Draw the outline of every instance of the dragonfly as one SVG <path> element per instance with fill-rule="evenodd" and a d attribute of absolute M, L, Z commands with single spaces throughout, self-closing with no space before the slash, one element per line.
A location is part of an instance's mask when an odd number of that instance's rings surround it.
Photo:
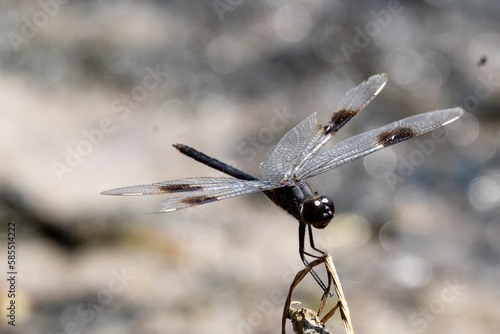
<path fill-rule="evenodd" d="M 131 186 L 104 191 L 103 195 L 134 195 L 179 194 L 162 202 L 160 213 L 178 210 L 257 192 L 263 192 L 272 202 L 286 211 L 298 221 L 299 245 L 299 255 L 305 266 L 309 263 L 308 258 L 317 258 L 326 253 L 315 246 L 312 228 L 325 229 L 334 217 L 335 207 L 331 198 L 314 191 L 305 180 L 339 167 L 359 158 L 433 130 L 456 120 L 463 115 L 465 109 L 458 107 L 428 112 L 409 117 L 346 139 L 328 148 L 323 149 L 326 143 L 352 118 L 375 98 L 387 83 L 388 78 L 386 74 L 378 74 L 349 90 L 338 104 L 338 110 L 334 112 L 326 125 L 319 125 L 315 113 L 310 115 L 284 135 L 261 166 L 261 178 L 255 177 L 207 155 L 191 147 L 181 144 L 172 145 L 181 153 L 232 177 L 190 177 L 150 184 Z M 326 291 L 326 286 L 315 272 L 310 272 L 318 284 Z M 308 235 L 310 251 L 305 250 L 306 234 Z"/>

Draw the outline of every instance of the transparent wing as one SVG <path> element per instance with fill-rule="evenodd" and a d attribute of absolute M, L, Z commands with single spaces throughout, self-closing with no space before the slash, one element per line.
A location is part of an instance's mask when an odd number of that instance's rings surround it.
<path fill-rule="evenodd" d="M 312 145 L 322 136 L 323 132 L 322 128 L 317 124 L 316 113 L 313 113 L 284 135 L 267 159 L 261 165 L 263 179 L 279 181 L 286 179 L 285 175 L 287 171 L 291 171 L 301 158 L 303 153 L 309 150 Z"/>
<path fill-rule="evenodd" d="M 303 178 L 308 178 L 317 175 L 384 148 L 409 139 L 430 131 L 454 121 L 463 115 L 464 111 L 461 107 L 434 111 L 406 118 L 350 138 L 343 141 L 335 145 L 321 154 L 306 162 L 300 171 L 297 176 Z"/>
<path fill-rule="evenodd" d="M 278 188 L 286 185 L 274 181 L 256 180 L 252 181 L 221 177 L 194 177 L 143 185 L 132 186 L 114 189 L 102 192 L 105 195 L 145 195 L 164 194 L 182 192 L 186 193 L 161 202 L 163 207 L 159 212 L 167 212 L 190 207 L 241 195 Z"/>
<path fill-rule="evenodd" d="M 339 129 L 343 126 L 372 100 L 381 90 L 385 85 L 387 81 L 387 74 L 380 74 L 371 77 L 366 81 L 354 88 L 348 91 L 338 106 L 338 111 L 333 114 L 328 124 L 324 126 L 317 125 L 316 113 L 312 114 L 287 133 L 280 141 L 271 153 L 266 161 L 261 164 L 263 178 L 278 181 L 291 179 L 303 166 L 306 162 L 314 156 Z"/>

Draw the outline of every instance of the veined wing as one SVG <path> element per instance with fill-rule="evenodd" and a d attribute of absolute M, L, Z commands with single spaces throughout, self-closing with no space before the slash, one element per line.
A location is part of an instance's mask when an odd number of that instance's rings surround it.
<path fill-rule="evenodd" d="M 168 212 L 237 196 L 262 191 L 278 188 L 287 185 L 278 182 L 263 180 L 252 180 L 252 181 L 221 177 L 194 177 L 143 185 L 132 186 L 114 189 L 102 192 L 105 195 L 145 195 L 164 194 L 182 192 L 186 193 L 161 202 L 163 207 L 159 212 Z"/>
<path fill-rule="evenodd" d="M 406 118 L 350 138 L 340 142 L 321 154 L 306 162 L 302 169 L 298 170 L 298 177 L 307 178 L 314 176 L 345 164 L 356 159 L 384 148 L 409 139 L 430 131 L 454 121 L 464 114 L 464 109 L 460 108 L 447 109 L 429 112 Z"/>
<path fill-rule="evenodd" d="M 317 125 L 316 113 L 312 114 L 287 133 L 280 141 L 271 153 L 266 161 L 261 164 L 263 178 L 277 181 L 288 180 L 296 175 L 297 171 L 301 169 L 304 164 L 319 151 L 334 134 L 362 109 L 378 94 L 385 85 L 387 81 L 387 74 L 380 74 L 371 77 L 366 81 L 354 88 L 348 91 L 338 106 L 338 111 L 333 114 L 328 124 L 324 126 Z"/>
<path fill-rule="evenodd" d="M 318 126 L 316 118 L 316 113 L 313 113 L 284 135 L 266 160 L 261 165 L 262 175 L 263 179 L 278 181 L 289 179 L 285 174 L 293 168 L 298 162 L 304 152 L 321 137 L 323 132 L 320 126 Z"/>
<path fill-rule="evenodd" d="M 328 141 L 333 135 L 370 102 L 374 99 L 387 83 L 387 74 L 374 75 L 367 80 L 356 87 L 348 91 L 338 106 L 338 111 L 333 114 L 329 123 L 322 128 L 322 135 L 304 153 L 299 162 L 293 169 L 290 174 L 294 177 L 297 176 L 300 170 Z"/>

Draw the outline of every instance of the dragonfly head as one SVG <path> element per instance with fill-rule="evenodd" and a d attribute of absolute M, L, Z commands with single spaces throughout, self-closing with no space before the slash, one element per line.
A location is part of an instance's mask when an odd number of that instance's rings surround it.
<path fill-rule="evenodd" d="M 316 228 L 321 229 L 325 228 L 330 222 L 333 217 L 335 211 L 333 201 L 329 197 L 325 196 L 312 196 L 305 200 L 302 205 L 301 212 L 301 216 L 304 222 L 311 225 Z"/>

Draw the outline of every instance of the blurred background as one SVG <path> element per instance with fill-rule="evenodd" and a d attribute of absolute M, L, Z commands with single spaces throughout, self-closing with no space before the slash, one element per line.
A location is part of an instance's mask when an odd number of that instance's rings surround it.
<path fill-rule="evenodd" d="M 442 129 L 369 156 L 309 180 L 313 189 L 334 199 L 337 214 L 328 228 L 316 232 L 317 245 L 331 253 L 342 281 L 356 333 L 492 333 L 500 331 L 500 171 L 499 167 L 500 5 L 493 1 L 438 0 L 418 1 L 292 1 L 270 0 L 151 1 L 1 0 L 0 5 L 0 219 L 2 277 L 0 285 L 1 333 L 275 333 L 280 330 L 281 312 L 292 277 L 302 268 L 298 253 L 297 222 L 258 193 L 168 214 L 155 214 L 165 196 L 131 197 L 101 197 L 102 190 L 192 176 L 219 176 L 223 175 L 178 153 L 171 144 L 184 143 L 259 177 L 259 166 L 283 134 L 316 110 L 320 124 L 327 121 L 346 91 L 377 73 L 388 73 L 390 82 L 374 101 L 338 133 L 333 142 L 417 113 L 458 106 L 466 108 L 466 116 Z M 16 223 L 16 327 L 8 326 L 7 223 Z M 293 298 L 316 310 L 322 292 L 310 276 L 295 291 Z M 327 323 L 333 333 L 342 333 L 338 314 Z"/>

